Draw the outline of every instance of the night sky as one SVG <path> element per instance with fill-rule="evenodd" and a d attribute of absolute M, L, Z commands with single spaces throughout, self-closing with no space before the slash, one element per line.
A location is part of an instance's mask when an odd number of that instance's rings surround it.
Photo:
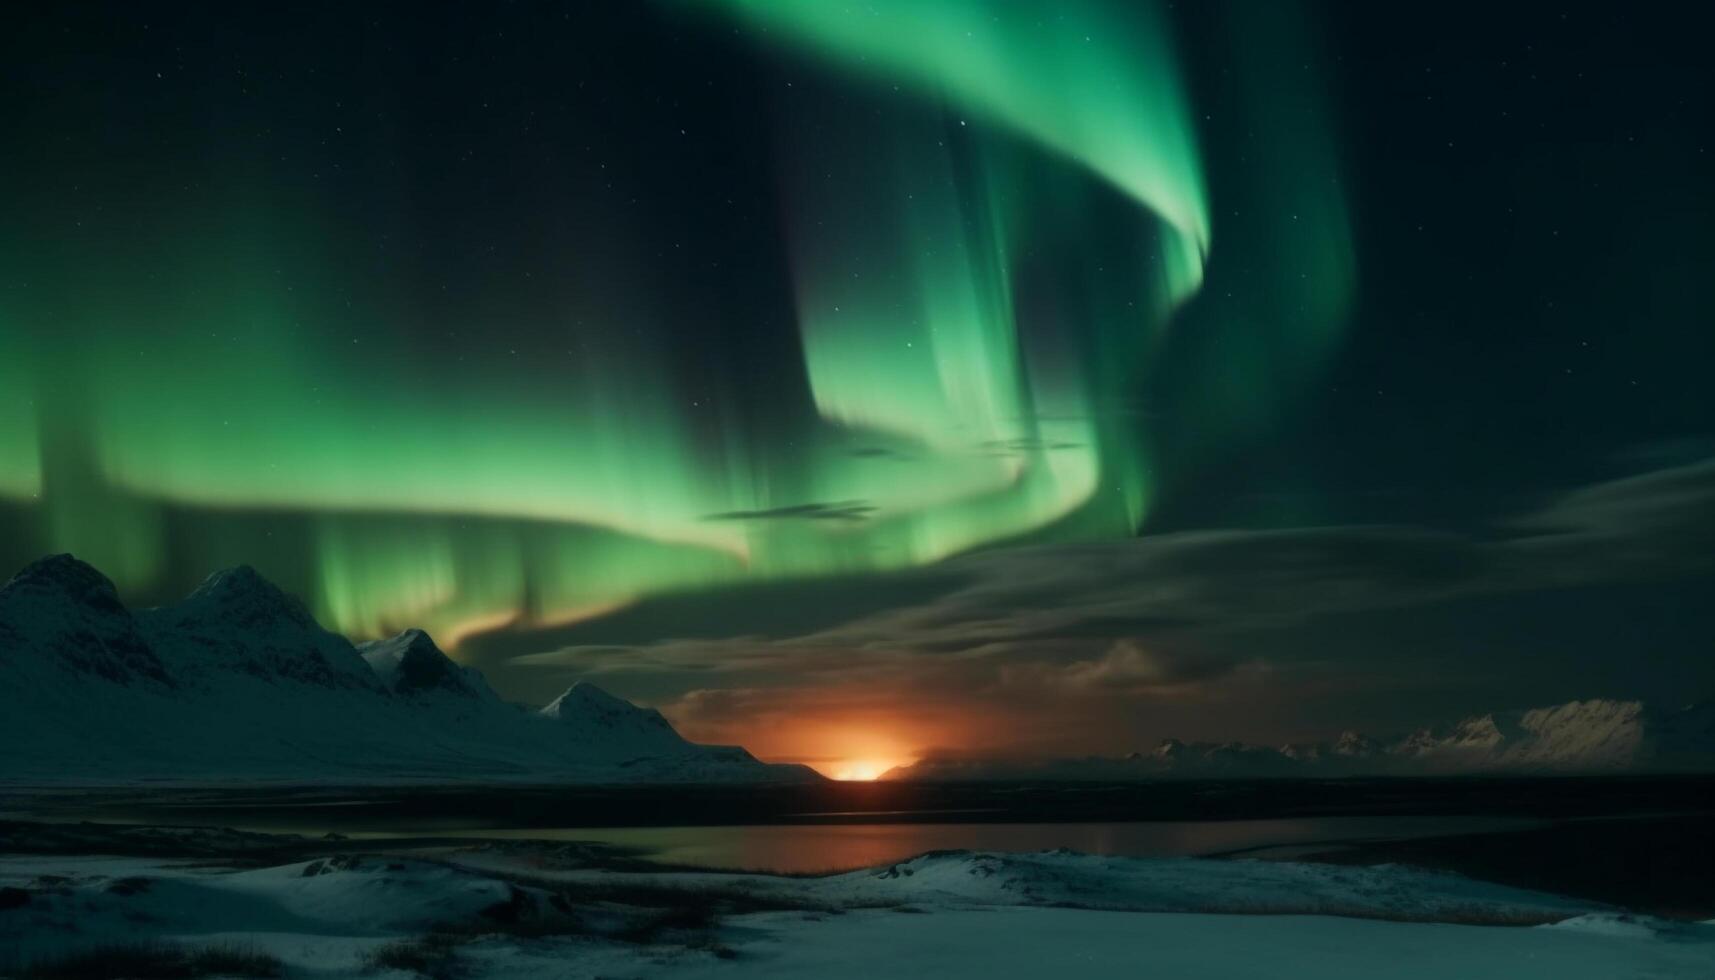
<path fill-rule="evenodd" d="M 1715 696 L 1715 278 L 1715 81 L 1708 15 L 1691 7 L 1088 2 L 664 0 L 621 4 L 313 5 L 266 11 L 61 3 L 13 17 L 0 51 L 0 564 L 68 550 L 104 569 L 134 605 L 171 601 L 217 568 L 247 562 L 303 598 L 324 624 L 361 640 L 421 625 L 513 699 L 540 703 L 579 676 L 662 709 L 694 738 L 742 742 L 767 759 L 900 761 L 929 754 L 1127 753 L 1166 735 L 1279 741 L 1359 727 L 1382 734 L 1452 715 L 1596 696 L 1680 702 Z"/>

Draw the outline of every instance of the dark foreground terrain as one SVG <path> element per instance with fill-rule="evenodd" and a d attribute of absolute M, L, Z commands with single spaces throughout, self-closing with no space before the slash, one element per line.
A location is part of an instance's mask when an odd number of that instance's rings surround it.
<path fill-rule="evenodd" d="M 1456 872 L 1478 879 L 1573 896 L 1673 918 L 1715 918 L 1715 781 L 1710 777 L 1281 781 L 1127 784 L 825 784 L 801 787 L 479 788 L 374 790 L 284 788 L 11 791 L 0 798 L 0 852 L 210 856 L 211 850 L 233 858 L 282 861 L 300 853 L 370 850 L 495 833 L 519 841 L 538 829 L 567 849 L 579 828 L 725 826 L 878 825 L 1207 822 L 1338 817 L 1498 817 L 1528 820 L 1523 826 L 1473 833 L 1382 835 L 1247 847 L 1210 856 L 1297 860 L 1350 865 L 1393 863 Z M 618 866 L 647 859 L 642 850 L 587 844 L 586 856 Z M 172 827 L 226 829 L 215 834 L 174 831 Z"/>
<path fill-rule="evenodd" d="M 53 980 L 75 977 L 311 977 L 409 974 L 451 980 L 584 976 L 701 980 L 874 977 L 881 949 L 891 977 L 1040 976 L 1063 968 L 1075 948 L 1080 976 L 1192 975 L 1237 980 L 1310 964 L 1319 980 L 1557 977 L 1576 980 L 1637 976 L 1701 980 L 1715 972 L 1715 826 L 1705 779 L 1071 785 L 820 786 L 788 792 L 779 788 L 342 790 L 251 789 L 12 792 L 0 799 L 0 976 Z M 715 870 L 634 840 L 703 839 L 861 841 L 929 829 L 962 847 L 851 865 L 843 873 L 789 874 Z M 1187 832 L 1193 841 L 1233 836 L 1252 843 L 1199 852 L 1205 860 L 1128 851 L 1126 841 Z M 1099 853 L 1007 845 L 1043 831 L 1090 833 Z"/>
<path fill-rule="evenodd" d="M 807 785 L 597 786 L 308 787 L 287 786 L 184 788 L 0 788 L 0 815 L 64 819 L 315 827 L 356 831 L 426 831 L 438 826 L 515 828 L 854 823 L 1049 823 L 1282 819 L 1299 817 L 1483 815 L 1547 819 L 1715 811 L 1715 775 L 1700 776 L 1172 781 L 1109 783 L 928 783 L 823 781 Z"/>
<path fill-rule="evenodd" d="M 1325 850 L 1306 850 L 1292 855 L 1294 860 L 1359 865 L 1394 863 L 1422 868 L 1453 871 L 1473 878 L 1594 900 L 1668 918 L 1703 920 L 1715 918 L 1715 815 L 1702 813 L 1689 815 L 1557 821 L 1545 826 L 1522 830 L 1357 843 Z"/>

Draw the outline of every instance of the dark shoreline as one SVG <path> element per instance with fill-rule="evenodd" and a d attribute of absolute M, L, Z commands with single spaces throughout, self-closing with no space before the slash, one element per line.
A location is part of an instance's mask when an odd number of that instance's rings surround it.
<path fill-rule="evenodd" d="M 1612 904 L 1629 910 L 1680 919 L 1715 919 L 1715 776 L 1593 778 L 1171 782 L 1140 784 L 825 784 L 813 786 L 489 787 L 394 788 L 354 791 L 345 788 L 67 789 L 0 791 L 0 849 L 12 853 L 131 853 L 251 862 L 297 856 L 473 844 L 469 834 L 487 829 L 514 831 L 510 846 L 527 846 L 529 830 L 624 827 L 1232 821 L 1352 816 L 1505 816 L 1540 821 L 1527 828 L 1387 839 L 1334 839 L 1206 854 L 1210 858 L 1284 860 L 1356 865 L 1399 863 Z M 670 870 L 624 847 L 561 840 L 536 843 L 615 868 Z"/>
<path fill-rule="evenodd" d="M 806 785 L 529 786 L 471 785 L 436 787 L 246 787 L 0 788 L 0 813 L 27 819 L 87 820 L 220 826 L 239 823 L 387 831 L 452 822 L 463 828 L 634 827 L 866 823 L 1050 823 L 1244 820 L 1339 816 L 1512 816 L 1548 819 L 1715 811 L 1715 775 L 1503 778 L 1498 777 L 1137 782 L 1133 783 L 822 783 Z"/>
<path fill-rule="evenodd" d="M 1394 864 L 1455 873 L 1471 878 L 1609 904 L 1625 910 L 1686 921 L 1715 919 L 1715 814 L 1698 814 L 1563 820 L 1525 829 L 1393 839 L 1328 840 L 1294 845 L 1254 847 L 1205 855 L 1208 860 L 1285 860 L 1359 866 Z M 193 859 L 228 866 L 261 866 L 347 854 L 380 855 L 495 846 L 534 851 L 583 866 L 644 873 L 709 872 L 705 867 L 659 863 L 640 850 L 604 843 L 518 839 L 500 842 L 461 837 L 403 836 L 391 839 L 266 834 L 218 828 L 84 822 L 64 823 L 0 820 L 0 853 L 78 856 L 94 854 Z"/>

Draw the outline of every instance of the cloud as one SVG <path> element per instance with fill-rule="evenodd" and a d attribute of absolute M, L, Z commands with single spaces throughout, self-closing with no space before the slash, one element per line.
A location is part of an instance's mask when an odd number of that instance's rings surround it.
<path fill-rule="evenodd" d="M 866 459 L 885 459 L 903 462 L 909 462 L 915 460 L 913 456 L 890 448 L 878 446 L 855 447 L 850 453 L 851 457 Z"/>
<path fill-rule="evenodd" d="M 682 669 L 699 663 L 719 669 L 749 670 L 789 664 L 796 668 L 825 653 L 851 657 L 1000 655 L 1024 649 L 1076 659 L 1107 655 L 1113 643 L 1154 637 L 1277 627 L 1333 614 L 1429 603 L 1467 596 L 1648 578 L 1715 567 L 1715 460 L 1583 488 L 1554 498 L 1538 510 L 1507 520 L 1485 534 L 1399 526 L 1351 526 L 1182 532 L 1122 540 L 1016 548 L 972 554 L 937 566 L 936 575 L 955 574 L 964 584 L 921 602 L 876 612 L 800 637 L 669 641 L 631 647 L 624 668 Z M 612 646 L 565 650 L 519 658 L 518 663 L 592 666 L 612 660 Z"/>
<path fill-rule="evenodd" d="M 1055 451 L 1082 448 L 1084 444 L 1070 441 L 1049 441 L 1034 437 L 1020 437 L 1001 440 L 985 440 L 977 444 L 978 449 L 993 450 L 1025 451 L 1048 450 Z"/>
<path fill-rule="evenodd" d="M 1645 582 L 1715 570 L 1715 465 L 1714 460 L 1579 488 L 1487 527 L 1464 531 L 1393 525 L 1176 532 L 1125 540 L 1021 547 L 975 553 L 903 577 L 936 575 L 957 585 L 798 636 L 663 640 L 624 649 L 573 647 L 516 659 L 515 664 L 569 667 L 591 673 L 678 676 L 694 689 L 663 707 L 710 729 L 813 704 L 845 710 L 922 710 L 981 701 L 1027 718 L 1033 706 L 1056 705 L 1061 721 L 1041 720 L 1042 729 L 1063 726 L 1067 703 L 1088 703 L 1096 714 L 1138 704 L 1245 696 L 1289 697 L 1293 686 L 1329 685 L 1313 671 L 1354 671 L 1284 655 L 1267 638 L 1331 617 L 1578 586 Z"/>
<path fill-rule="evenodd" d="M 1631 469 L 1654 468 L 1683 465 L 1715 456 L 1715 435 L 1697 434 L 1657 440 L 1630 447 L 1614 455 L 1612 460 Z"/>
<path fill-rule="evenodd" d="M 703 519 L 710 521 L 747 521 L 793 519 L 860 521 L 867 519 L 877 510 L 875 506 L 859 500 L 835 502 L 798 504 L 765 509 L 722 512 L 705 515 Z"/>
<path fill-rule="evenodd" d="M 1075 661 L 1048 673 L 1031 672 L 1029 682 L 1053 684 L 1070 691 L 1122 693 L 1126 694 L 1159 693 L 1197 687 L 1199 682 L 1219 677 L 1227 673 L 1232 665 L 1204 658 L 1172 657 L 1148 648 L 1136 640 L 1125 639 L 1115 642 L 1101 657 Z"/>
<path fill-rule="evenodd" d="M 1673 467 L 1586 487 L 1561 495 L 1537 511 L 1507 523 L 1517 536 L 1501 546 L 1511 573 L 1526 583 L 1575 584 L 1633 578 L 1654 578 L 1715 566 L 1715 460 Z"/>

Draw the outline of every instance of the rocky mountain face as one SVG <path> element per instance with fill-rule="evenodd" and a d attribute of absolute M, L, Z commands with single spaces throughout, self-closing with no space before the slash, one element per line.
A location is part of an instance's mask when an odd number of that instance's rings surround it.
<path fill-rule="evenodd" d="M 320 627 L 299 600 L 283 592 L 246 565 L 211 574 L 190 596 L 174 605 L 143 611 L 135 616 L 146 635 L 175 671 L 209 684 L 221 675 L 241 672 L 262 680 L 294 682 L 311 686 L 377 691 L 381 686 L 374 672 L 358 657 L 346 639 Z"/>
<path fill-rule="evenodd" d="M 357 647 L 319 626 L 303 605 L 246 566 L 217 573 L 180 603 L 134 613 L 123 607 L 111 582 L 87 564 L 61 554 L 32 563 L 0 589 L 0 782 L 109 784 L 142 781 L 213 782 L 685 782 L 795 781 L 819 778 L 803 767 L 762 764 L 742 749 L 686 742 L 655 710 L 636 707 L 587 683 L 578 683 L 545 709 L 533 711 L 502 701 L 476 671 L 453 662 L 420 630 Z"/>
<path fill-rule="evenodd" d="M 1595 699 L 1521 711 L 1485 714 L 1383 740 L 1348 731 L 1331 741 L 1270 747 L 1237 743 L 1186 743 L 1168 738 L 1153 750 L 1125 756 L 1025 761 L 930 759 L 884 773 L 884 779 L 911 780 L 989 779 L 1092 780 L 1174 778 L 1236 778 L 1491 774 L 1575 774 L 1715 771 L 1715 703 L 1663 710 L 1636 701 Z"/>
<path fill-rule="evenodd" d="M 395 695 L 407 698 L 431 698 L 444 696 L 487 702 L 500 700 L 477 670 L 456 664 L 440 650 L 426 632 L 412 628 L 389 638 L 361 644 L 356 649 L 383 687 Z"/>
<path fill-rule="evenodd" d="M 113 584 L 93 568 L 66 555 L 48 557 L 25 568 L 0 591 L 0 667 L 26 679 L 56 669 L 68 676 L 89 678 L 120 686 L 169 688 L 175 686 L 165 666 L 117 596 Z"/>

